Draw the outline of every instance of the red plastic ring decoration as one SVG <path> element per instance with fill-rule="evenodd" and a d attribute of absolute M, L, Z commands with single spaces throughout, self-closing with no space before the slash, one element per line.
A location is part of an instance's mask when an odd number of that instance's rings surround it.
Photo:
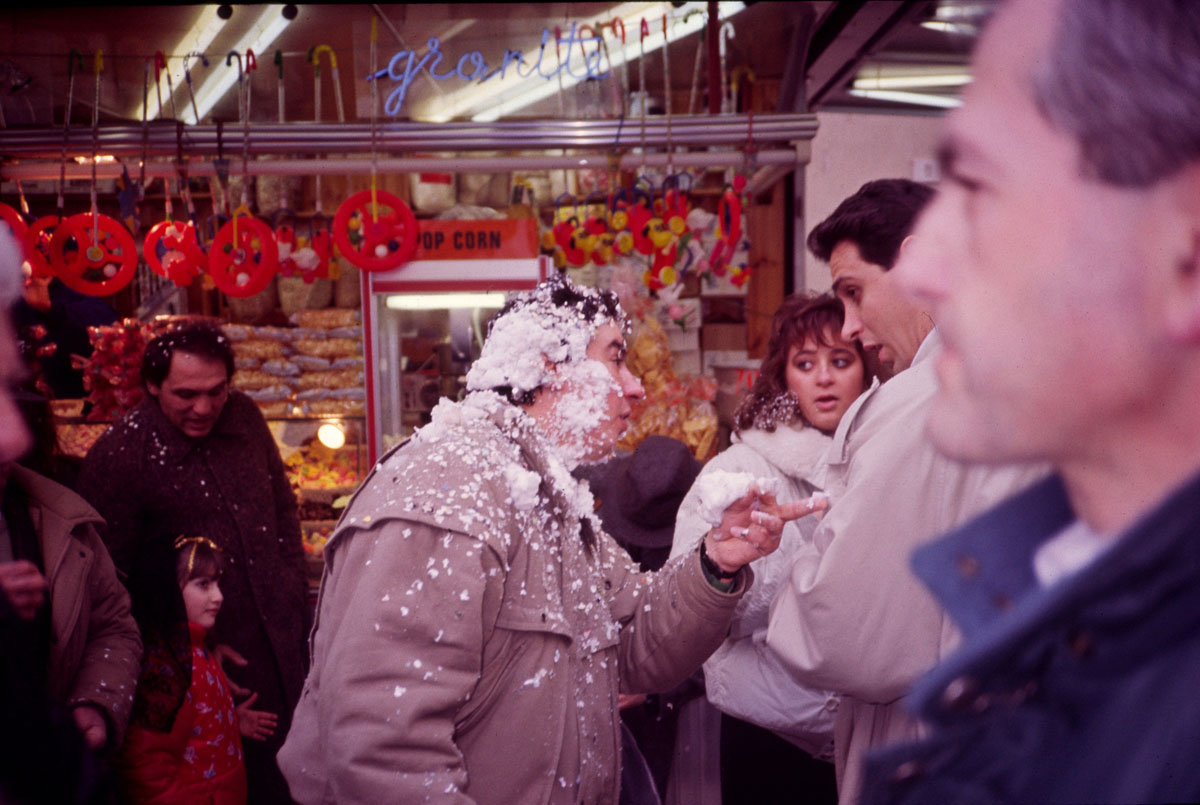
<path fill-rule="evenodd" d="M 64 219 L 55 214 L 43 216 L 34 221 L 27 229 L 24 240 L 24 245 L 26 257 L 31 266 L 33 276 L 38 278 L 53 277 L 55 272 L 50 262 L 50 243 L 55 232 Z"/>
<path fill-rule="evenodd" d="M 6 204 L 0 203 L 0 219 L 7 223 L 14 237 L 19 243 L 23 241 L 27 229 L 27 225 L 19 212 L 14 208 Z"/>
<path fill-rule="evenodd" d="M 58 277 L 69 287 L 81 293 L 94 296 L 108 296 L 124 288 L 134 277 L 139 262 L 134 239 L 121 223 L 106 215 L 87 212 L 71 216 L 62 221 L 55 230 L 50 246 L 50 265 Z M 67 246 L 73 240 L 76 248 L 69 252 Z M 97 273 L 101 276 L 97 280 L 91 277 Z"/>
<path fill-rule="evenodd" d="M 209 249 L 209 272 L 217 288 L 230 297 L 247 297 L 255 295 L 265 289 L 276 272 L 278 265 L 278 250 L 273 231 L 267 224 L 252 216 L 236 216 L 218 230 Z M 234 240 L 235 224 L 237 231 L 236 244 Z"/>
<path fill-rule="evenodd" d="M 380 191 L 375 193 L 378 210 L 377 217 L 372 216 L 372 194 L 369 189 L 351 195 L 338 208 L 331 227 L 334 241 L 343 257 L 364 271 L 382 271 L 397 268 L 412 258 L 418 243 L 418 227 L 416 218 L 406 203 L 391 193 Z"/>
<path fill-rule="evenodd" d="M 164 220 L 153 226 L 144 238 L 143 255 L 148 265 L 159 275 L 169 279 L 181 287 L 189 285 L 193 279 L 201 274 L 207 258 L 198 243 L 194 224 L 179 220 L 172 221 Z M 158 254 L 160 246 L 163 251 L 162 257 Z"/>

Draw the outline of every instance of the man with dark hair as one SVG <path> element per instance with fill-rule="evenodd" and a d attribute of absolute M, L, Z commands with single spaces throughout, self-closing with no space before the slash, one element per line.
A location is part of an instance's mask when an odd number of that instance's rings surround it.
<path fill-rule="evenodd" d="M 891 265 L 912 246 L 910 231 L 934 191 L 904 179 L 871 181 L 843 203 L 809 235 L 810 248 L 829 259 L 836 292 L 846 308 L 843 338 L 859 338 L 898 374 L 860 396 L 839 423 L 822 477 L 814 482 L 830 495 L 830 509 L 812 536 L 817 553 L 799 554 L 773 605 L 766 641 L 805 686 L 842 693 L 834 724 L 835 763 L 840 803 L 857 802 L 866 751 L 876 746 L 917 736 L 920 726 L 903 711 L 902 698 L 912 681 L 935 664 L 957 638 L 940 607 L 908 571 L 907 557 L 915 547 L 959 523 L 1031 481 L 1035 473 L 1024 467 L 972 467 L 940 457 L 917 424 L 936 389 L 935 367 L 941 343 L 928 310 L 911 302 L 897 287 Z"/>
<path fill-rule="evenodd" d="M 139 610 L 139 592 L 154 589 L 151 543 L 174 540 L 181 533 L 203 534 L 224 550 L 228 563 L 222 585 L 226 602 L 211 633 L 215 642 L 228 647 L 234 662 L 244 658 L 245 666 L 228 669 L 231 681 L 258 694 L 257 708 L 278 714 L 281 728 L 272 739 L 244 743 L 250 799 L 255 802 L 288 802 L 286 786 L 273 760 L 302 687 L 307 661 L 304 642 L 308 621 L 305 574 L 297 506 L 276 445 L 257 405 L 229 385 L 233 370 L 232 348 L 225 336 L 212 324 L 192 324 L 162 334 L 148 344 L 142 360 L 146 399 L 98 440 L 84 461 L 77 488 L 107 520 L 102 532 L 118 567 L 128 574 L 135 610 Z M 176 679 L 174 689 L 160 692 L 160 701 L 181 702 L 190 679 Z M 162 730 L 161 712 L 136 713 L 135 724 Z"/>
<path fill-rule="evenodd" d="M 938 449 L 968 461 L 1042 460 L 1057 474 L 917 552 L 912 565 L 963 630 L 964 645 L 916 686 L 910 704 L 935 730 L 923 745 L 892 749 L 872 764 L 868 789 L 873 802 L 1200 802 L 1200 710 L 1195 687 L 1200 665 L 1200 259 L 1200 72 L 1187 66 L 1200 63 L 1200 5 L 1190 0 L 1015 0 L 1001 6 L 981 40 L 962 108 L 949 116 L 942 150 L 947 186 L 918 226 L 913 246 L 896 267 L 899 282 L 933 311 L 946 340 L 927 428 Z"/>
<path fill-rule="evenodd" d="M 572 468 L 609 457 L 643 391 L 625 364 L 625 319 L 610 293 L 577 287 L 558 275 L 519 297 L 493 320 L 480 356 L 467 374 L 468 395 L 460 402 L 440 401 L 428 425 L 381 460 L 356 494 L 325 548 L 326 570 L 312 642 L 313 667 L 279 761 L 296 799 L 304 803 L 365 802 L 617 803 L 620 760 L 618 694 L 667 690 L 687 676 L 721 643 L 737 601 L 751 580 L 746 563 L 777 548 L 784 522 L 812 511 L 811 502 L 783 504 L 754 488 L 711 500 L 720 524 L 697 538 L 701 546 L 655 573 L 642 573 L 600 525 L 588 485 L 571 476 Z"/>
<path fill-rule="evenodd" d="M 853 195 L 844 200 L 829 217 L 812 230 L 806 242 L 813 254 L 830 265 L 834 291 L 843 303 L 846 311 L 842 335 L 848 340 L 858 339 L 868 353 L 874 353 L 888 376 L 908 368 L 933 325 L 929 314 L 896 289 L 890 270 L 898 258 L 904 240 L 910 233 L 918 215 L 935 194 L 931 187 L 903 179 L 882 179 L 866 183 Z"/>

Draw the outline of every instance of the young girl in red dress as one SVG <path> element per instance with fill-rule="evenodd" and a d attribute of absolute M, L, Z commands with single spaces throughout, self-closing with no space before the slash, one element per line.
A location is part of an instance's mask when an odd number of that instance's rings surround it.
<path fill-rule="evenodd" d="M 125 795 L 134 803 L 217 803 L 221 805 L 246 803 L 246 779 L 241 736 L 261 740 L 273 734 L 277 721 L 276 714 L 250 709 L 258 694 L 253 694 L 235 708 L 231 685 L 214 653 L 206 643 L 208 630 L 213 626 L 223 600 L 219 585 L 224 562 L 220 549 L 204 536 L 180 537 L 175 542 L 175 573 L 182 596 L 190 642 L 191 682 L 168 731 L 131 723 L 118 761 Z M 162 656 L 170 666 L 171 650 L 156 652 L 149 644 L 137 695 L 153 697 L 152 691 L 163 689 L 156 681 L 164 675 Z"/>

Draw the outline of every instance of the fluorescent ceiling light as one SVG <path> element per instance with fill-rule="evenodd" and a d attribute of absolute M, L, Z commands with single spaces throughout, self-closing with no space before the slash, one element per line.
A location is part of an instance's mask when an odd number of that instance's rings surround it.
<path fill-rule="evenodd" d="M 920 93 L 889 90 L 851 89 L 847 93 L 856 97 L 941 108 L 955 108 L 961 105 L 962 101 L 958 97 L 942 96 Z"/>
<path fill-rule="evenodd" d="M 386 307 L 393 310 L 406 310 L 411 311 L 426 310 L 474 308 L 502 308 L 507 299 L 506 293 L 500 292 L 482 292 L 476 293 L 460 292 L 439 294 L 435 293 L 425 293 L 394 295 L 386 296 Z"/>
<path fill-rule="evenodd" d="M 994 9 L 994 0 L 988 0 L 988 2 L 964 2 L 960 0 L 944 0 L 938 4 L 934 14 L 935 19 L 951 21 L 975 21 L 983 19 L 990 15 Z"/>
<path fill-rule="evenodd" d="M 889 75 L 877 75 L 863 74 L 869 71 L 860 71 L 853 84 L 853 89 L 866 90 L 898 90 L 964 86 L 972 81 L 971 75 L 961 71 L 903 75 L 899 74 Z"/>
<path fill-rule="evenodd" d="M 944 20 L 927 20 L 920 23 L 920 26 L 927 29 L 955 35 L 969 36 L 973 37 L 978 35 L 979 31 L 978 26 L 968 23 L 953 22 Z"/>
<path fill-rule="evenodd" d="M 253 50 L 258 58 L 266 60 L 265 53 L 291 21 L 282 15 L 283 5 L 275 4 L 266 6 L 247 34 L 230 51 L 236 51 L 244 58 L 246 50 Z M 238 79 L 238 67 L 234 64 L 224 66 L 225 56 L 218 56 L 213 61 L 213 65 L 209 75 L 196 93 L 196 103 L 197 109 L 192 122 L 197 123 L 219 102 Z"/>
<path fill-rule="evenodd" d="M 166 55 L 169 70 L 170 54 L 189 53 L 193 51 L 204 53 L 214 40 L 226 21 L 216 14 L 217 5 L 203 5 L 194 24 Z M 185 74 L 183 68 L 183 59 L 180 59 L 178 69 L 171 72 L 171 85 L 177 94 L 183 92 L 186 100 Z M 159 93 L 152 89 L 147 92 L 148 120 L 158 119 L 162 112 L 159 103 Z M 131 114 L 134 119 L 141 119 L 143 111 L 142 105 L 139 101 Z M 170 91 L 163 85 L 162 90 L 164 104 L 170 105 Z M 185 104 L 177 100 L 176 108 Z"/>
<path fill-rule="evenodd" d="M 616 77 L 620 68 L 632 71 L 643 51 L 647 57 L 661 57 L 663 42 L 662 20 L 666 15 L 670 43 L 702 30 L 707 22 L 707 2 L 689 2 L 678 8 L 667 2 L 648 3 L 622 3 L 614 6 L 596 22 L 621 20 L 626 32 L 626 44 L 622 48 L 610 32 L 606 38 L 608 57 L 601 62 L 604 68 L 610 67 Z M 437 100 L 435 112 L 425 118 L 433 122 L 445 122 L 467 115 L 480 122 L 494 121 L 579 84 L 587 77 L 574 75 L 564 68 L 553 78 L 533 81 L 528 74 L 522 78 L 515 69 L 509 69 L 503 79 L 497 76 L 484 83 L 476 83 Z M 718 6 L 718 19 L 728 19 L 747 8 L 744 2 L 720 2 Z M 558 68 L 557 54 L 552 50 L 554 42 L 549 40 L 543 60 L 545 71 Z M 540 42 L 522 51 L 527 63 L 538 60 Z M 649 23 L 649 32 L 642 43 L 640 29 L 643 18 Z M 637 78 L 629 72 L 631 87 Z M 588 18 L 579 22 L 588 25 Z"/>

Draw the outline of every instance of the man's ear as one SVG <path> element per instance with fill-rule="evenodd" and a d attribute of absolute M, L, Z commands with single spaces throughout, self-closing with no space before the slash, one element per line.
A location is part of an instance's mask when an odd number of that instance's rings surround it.
<path fill-rule="evenodd" d="M 1168 258 L 1174 261 L 1170 268 L 1165 304 L 1168 331 L 1172 338 L 1184 344 L 1200 346 L 1200 163 L 1184 171 L 1170 182 L 1179 185 L 1174 188 L 1173 197 L 1178 207 L 1172 211 L 1178 217 L 1172 232 L 1173 237 L 1165 246 L 1171 250 Z"/>
<path fill-rule="evenodd" d="M 146 382 L 145 384 L 147 392 L 152 396 L 157 399 L 161 392 L 161 386 L 157 384 Z"/>

